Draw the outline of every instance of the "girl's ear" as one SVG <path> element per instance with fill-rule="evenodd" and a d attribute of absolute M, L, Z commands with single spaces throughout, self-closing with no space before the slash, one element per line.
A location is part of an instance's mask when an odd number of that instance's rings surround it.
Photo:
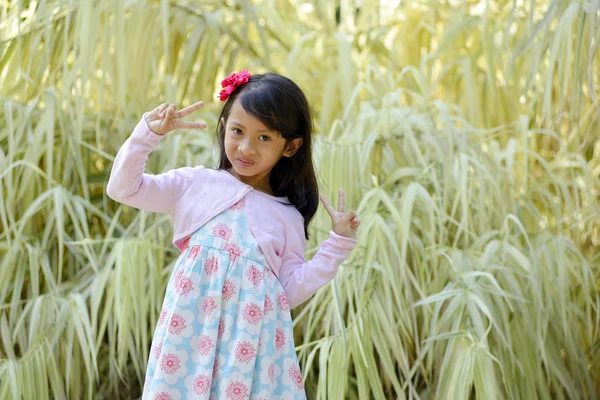
<path fill-rule="evenodd" d="M 287 157 L 291 157 L 298 151 L 301 146 L 303 142 L 303 138 L 297 138 L 288 142 L 286 145 L 283 155 Z"/>
<path fill-rule="evenodd" d="M 224 119 L 222 116 L 221 121 L 221 123 L 224 127 L 226 124 Z"/>

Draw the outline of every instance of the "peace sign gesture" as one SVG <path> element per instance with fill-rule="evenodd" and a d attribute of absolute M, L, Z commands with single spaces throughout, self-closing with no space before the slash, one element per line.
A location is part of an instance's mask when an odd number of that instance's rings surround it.
<path fill-rule="evenodd" d="M 182 118 L 197 110 L 205 104 L 201 101 L 176 112 L 176 105 L 164 103 L 149 112 L 145 114 L 146 121 L 150 129 L 155 133 L 159 135 L 163 135 L 176 129 L 204 129 L 208 126 L 203 123 L 183 121 Z"/>
<path fill-rule="evenodd" d="M 345 213 L 345 200 L 344 191 L 340 188 L 338 199 L 338 209 L 336 210 L 322 194 L 320 197 L 324 206 L 331 218 L 333 223 L 333 229 L 336 234 L 354 239 L 356 238 L 356 231 L 360 223 L 356 212 L 352 210 Z"/>

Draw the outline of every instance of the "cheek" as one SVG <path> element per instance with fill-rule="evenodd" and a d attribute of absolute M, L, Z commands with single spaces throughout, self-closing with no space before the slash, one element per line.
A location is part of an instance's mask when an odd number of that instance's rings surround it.
<path fill-rule="evenodd" d="M 235 144 L 235 142 L 229 134 L 225 134 L 224 141 L 224 145 L 226 149 L 228 149 L 232 148 Z"/>
<path fill-rule="evenodd" d="M 235 147 L 232 143 L 232 140 L 226 136 L 224 142 L 224 152 L 228 159 L 232 159 L 234 156 L 235 151 Z"/>

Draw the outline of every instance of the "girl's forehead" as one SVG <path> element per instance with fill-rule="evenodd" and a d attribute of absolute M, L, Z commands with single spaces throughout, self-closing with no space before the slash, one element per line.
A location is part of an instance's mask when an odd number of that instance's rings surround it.
<path fill-rule="evenodd" d="M 237 98 L 230 110 L 227 123 L 231 124 L 235 124 L 240 125 L 248 129 L 250 128 L 258 130 L 272 131 L 262 123 L 259 119 L 252 115 L 246 112 L 246 111 L 238 100 Z"/>

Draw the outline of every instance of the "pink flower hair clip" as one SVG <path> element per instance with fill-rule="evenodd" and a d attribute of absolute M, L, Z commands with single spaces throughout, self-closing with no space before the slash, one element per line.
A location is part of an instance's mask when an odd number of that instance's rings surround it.
<path fill-rule="evenodd" d="M 247 70 L 243 70 L 238 73 L 233 73 L 223 80 L 222 80 L 221 84 L 223 89 L 220 91 L 219 96 L 220 101 L 224 102 L 237 88 L 246 83 L 250 79 L 251 75 Z"/>

